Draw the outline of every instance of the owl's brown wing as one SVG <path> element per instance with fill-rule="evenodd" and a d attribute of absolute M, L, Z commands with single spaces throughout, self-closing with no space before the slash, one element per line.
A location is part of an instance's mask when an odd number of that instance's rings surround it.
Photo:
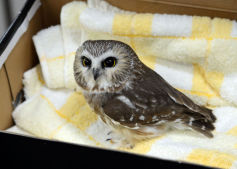
<path fill-rule="evenodd" d="M 213 115 L 212 110 L 206 108 L 198 105 L 196 104 L 190 99 L 182 93 L 174 88 L 169 84 L 159 75 L 157 73 L 150 69 L 149 71 L 154 73 L 149 73 L 153 75 L 153 78 L 152 76 L 148 77 L 154 79 L 153 83 L 154 83 L 158 84 L 156 90 L 161 90 L 168 94 L 171 99 L 176 103 L 184 106 L 192 111 L 193 111 L 202 115 L 209 120 L 209 121 L 214 122 L 216 121 L 216 117 Z M 180 80 L 182 80 L 181 78 Z"/>
<path fill-rule="evenodd" d="M 213 135 L 209 132 L 215 128 L 211 123 L 215 121 L 215 117 L 209 109 L 199 106 L 194 103 L 187 97 L 183 94 L 175 89 L 171 86 L 161 77 L 155 72 L 151 69 L 147 68 L 142 78 L 138 81 L 133 84 L 131 89 L 126 90 L 122 90 L 119 94 L 114 96 L 107 104 L 103 105 L 104 113 L 114 120 L 119 122 L 120 124 L 125 125 L 129 127 L 135 127 L 141 125 L 157 125 L 164 122 L 176 122 L 180 121 L 185 124 L 202 133 L 210 137 Z M 205 132 L 202 130 L 205 129 Z"/>

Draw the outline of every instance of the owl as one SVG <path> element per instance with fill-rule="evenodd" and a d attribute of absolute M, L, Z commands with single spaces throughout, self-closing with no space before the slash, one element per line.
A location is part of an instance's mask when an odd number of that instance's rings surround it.
<path fill-rule="evenodd" d="M 171 128 L 182 129 L 190 129 L 198 132 L 208 137 L 213 137 L 212 132 L 215 128 L 213 124 L 216 118 L 210 109 L 200 106 L 196 104 L 182 93 L 174 88 L 164 80 L 161 76 L 141 62 L 136 54 L 130 46 L 122 42 L 113 40 L 87 40 L 77 50 L 74 63 L 74 76 L 77 83 L 81 89 L 89 105 L 99 117 L 117 133 L 123 136 L 128 144 L 133 145 L 138 141 L 152 138 L 162 134 Z"/>

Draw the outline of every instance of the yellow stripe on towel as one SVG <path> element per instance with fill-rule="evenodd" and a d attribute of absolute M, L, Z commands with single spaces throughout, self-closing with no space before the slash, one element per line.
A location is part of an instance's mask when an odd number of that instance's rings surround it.
<path fill-rule="evenodd" d="M 113 34 L 116 35 L 125 35 L 123 34 L 127 35 L 131 34 L 131 28 L 133 17 L 133 15 L 125 14 L 116 14 L 114 17 L 112 29 Z"/>
<path fill-rule="evenodd" d="M 211 19 L 209 17 L 205 17 L 193 16 L 192 21 L 192 35 L 190 35 L 194 38 L 200 38 L 200 37 L 202 38 L 207 37 L 205 38 L 209 37 L 209 36 L 211 32 Z"/>
<path fill-rule="evenodd" d="M 228 19 L 226 19 L 214 18 L 212 21 L 212 28 L 211 37 L 214 38 L 231 38 L 232 26 L 233 22 Z"/>
<path fill-rule="evenodd" d="M 47 61 L 50 62 L 61 59 L 64 59 L 64 56 L 57 56 L 59 57 L 47 58 Z"/>
<path fill-rule="evenodd" d="M 114 35 L 141 35 L 145 36 L 147 35 L 151 35 L 152 26 L 153 16 L 155 15 L 149 14 L 139 14 L 135 15 L 127 14 L 116 14 L 114 17 L 112 31 Z"/>
<path fill-rule="evenodd" d="M 45 60 L 49 62 L 52 61 L 54 61 L 60 59 L 64 59 L 64 56 L 59 56 L 51 58 L 47 58 L 46 56 L 41 56 L 40 59 L 40 61 L 45 61 Z"/>
<path fill-rule="evenodd" d="M 150 56 L 152 55 L 148 56 L 142 56 L 138 58 L 141 59 L 141 60 L 145 65 L 154 70 L 155 69 L 155 65 L 157 58 L 154 56 Z"/>
<path fill-rule="evenodd" d="M 203 92 L 197 91 L 192 91 L 191 89 L 191 91 L 183 89 L 181 89 L 177 88 L 177 90 L 181 91 L 180 92 L 189 94 L 199 96 L 203 96 L 209 98 L 215 97 L 214 96 L 214 95 L 210 93 Z"/>
<path fill-rule="evenodd" d="M 194 69 L 193 72 L 194 76 L 193 74 L 192 87 L 192 91 L 197 93 L 201 93 L 206 95 L 206 97 L 210 98 L 215 96 L 215 92 L 214 94 L 210 87 L 205 81 L 203 75 L 202 77 L 201 68 L 199 65 L 195 64 L 193 64 Z"/>
<path fill-rule="evenodd" d="M 149 35 L 151 34 L 152 26 L 153 16 L 155 15 L 149 14 L 138 14 L 140 15 L 135 15 L 133 18 L 132 30 L 133 34 L 138 35 Z"/>
<path fill-rule="evenodd" d="M 67 101 L 66 102 L 59 111 L 65 116 L 66 116 L 68 120 L 79 128 L 83 131 L 84 131 L 93 123 L 97 120 L 97 115 L 94 113 L 86 102 L 83 95 L 79 93 L 75 92 L 67 99 Z"/>
<path fill-rule="evenodd" d="M 58 111 L 52 102 L 45 96 L 41 94 L 40 93 L 40 97 L 45 100 L 46 100 L 49 105 L 53 110 L 55 112 L 62 118 L 65 119 L 67 119 L 67 117 L 59 111 Z"/>
<path fill-rule="evenodd" d="M 196 149 L 192 151 L 187 158 L 188 161 L 204 165 L 221 168 L 230 168 L 235 160 L 237 160 L 237 156 L 235 156 L 225 153 L 212 150 Z"/>
<path fill-rule="evenodd" d="M 75 56 L 76 54 L 76 52 L 72 52 L 67 55 L 69 56 Z"/>
<path fill-rule="evenodd" d="M 37 66 L 36 68 L 38 79 L 43 86 L 45 83 L 44 79 L 43 78 L 42 72 L 40 68 L 40 66 Z"/>
<path fill-rule="evenodd" d="M 235 136 L 237 136 L 237 126 L 234 127 L 227 132 L 227 134 Z"/>
<path fill-rule="evenodd" d="M 218 94 L 220 93 L 220 89 L 223 81 L 224 79 L 224 74 L 220 72 L 205 72 L 205 77 L 207 80 L 208 84 L 210 84 L 210 85 Z"/>
<path fill-rule="evenodd" d="M 66 123 L 66 122 L 60 125 L 53 131 L 51 133 L 49 137 L 51 139 L 53 139 L 55 135 L 59 132 Z"/>
<path fill-rule="evenodd" d="M 89 126 L 97 120 L 97 116 L 89 107 L 85 102 L 86 102 L 84 98 L 81 93 L 74 92 L 67 100 L 65 104 L 62 106 L 60 110 L 57 110 L 51 101 L 45 96 L 41 94 L 40 97 L 45 100 L 47 101 L 50 106 L 60 117 L 73 124 L 83 132 L 90 140 L 94 142 L 97 146 L 104 147 L 104 146 L 95 140 L 92 136 L 88 135 L 85 131 Z M 63 125 L 60 125 L 51 134 L 51 136 L 55 135 L 60 130 Z"/>

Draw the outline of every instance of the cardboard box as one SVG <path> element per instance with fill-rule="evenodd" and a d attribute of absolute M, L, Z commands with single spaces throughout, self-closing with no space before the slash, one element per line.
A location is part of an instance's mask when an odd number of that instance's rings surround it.
<path fill-rule="evenodd" d="M 61 155 L 66 155 L 65 159 L 76 159 L 81 158 L 80 161 L 91 159 L 97 162 L 89 164 L 89 166 L 102 166 L 105 168 L 109 166 L 105 163 L 100 163 L 101 160 L 118 163 L 118 158 L 131 162 L 126 166 L 145 166 L 149 164 L 155 164 L 156 166 L 175 167 L 182 168 L 191 166 L 194 167 L 201 167 L 192 165 L 150 158 L 124 153 L 111 151 L 95 148 L 86 147 L 53 141 L 39 139 L 16 135 L 11 134 L 3 131 L 13 125 L 11 114 L 14 108 L 13 104 L 16 100 L 17 95 L 22 88 L 22 77 L 24 72 L 37 64 L 38 60 L 32 40 L 32 36 L 40 30 L 49 26 L 59 24 L 61 7 L 71 0 L 28 0 L 18 17 L 13 22 L 0 42 L 0 126 L 0 147 L 11 146 L 11 150 L 7 149 L 5 153 L 11 156 L 11 153 L 26 151 L 22 148 L 27 145 L 32 150 L 27 150 L 24 155 L 29 158 L 33 158 L 32 153 L 34 153 L 34 157 L 40 159 L 41 155 L 48 159 L 55 158 L 62 159 Z M 163 13 L 181 14 L 228 18 L 233 19 L 237 19 L 237 0 L 231 0 L 227 1 L 221 0 L 214 0 L 210 1 L 202 0 L 131 0 L 106 0 L 111 4 L 120 8 L 128 10 L 140 12 Z M 43 153 L 46 150 L 51 153 Z M 120 163 L 116 167 L 123 166 Z"/>

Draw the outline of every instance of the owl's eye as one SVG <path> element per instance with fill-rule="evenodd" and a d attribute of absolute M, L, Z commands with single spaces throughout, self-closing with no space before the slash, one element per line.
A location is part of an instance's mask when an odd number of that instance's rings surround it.
<path fill-rule="evenodd" d="M 109 57 L 105 59 L 102 63 L 102 67 L 114 67 L 116 65 L 117 61 L 118 60 L 114 57 Z"/>
<path fill-rule="evenodd" d="M 91 65 L 91 60 L 84 56 L 82 56 L 82 65 L 85 67 L 90 67 Z"/>

